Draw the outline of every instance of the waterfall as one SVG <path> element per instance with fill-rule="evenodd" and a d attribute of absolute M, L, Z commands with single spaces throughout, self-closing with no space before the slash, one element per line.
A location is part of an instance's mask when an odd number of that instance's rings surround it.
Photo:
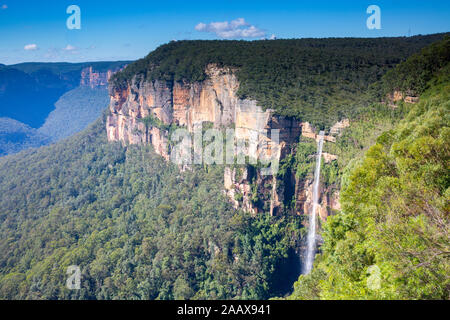
<path fill-rule="evenodd" d="M 316 251 L 316 222 L 317 208 L 319 204 L 319 185 L 320 177 L 321 159 L 323 144 L 324 135 L 324 131 L 320 131 L 316 159 L 316 164 L 314 176 L 313 193 L 313 207 L 310 213 L 309 218 L 309 227 L 307 239 L 307 245 L 306 264 L 304 270 L 304 274 L 308 274 L 312 269 L 314 259 Z"/>

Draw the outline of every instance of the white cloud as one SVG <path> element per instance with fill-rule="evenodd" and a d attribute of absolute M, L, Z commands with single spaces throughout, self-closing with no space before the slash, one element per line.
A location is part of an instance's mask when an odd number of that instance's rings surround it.
<path fill-rule="evenodd" d="M 4 3 L 1 7 L 2 10 L 4 10 L 8 9 L 8 6 L 5 4 Z"/>
<path fill-rule="evenodd" d="M 62 50 L 69 51 L 73 51 L 77 49 L 77 48 L 69 44 Z"/>
<path fill-rule="evenodd" d="M 37 45 L 35 44 L 29 44 L 24 46 L 24 50 L 29 51 L 33 51 L 38 49 Z"/>
<path fill-rule="evenodd" d="M 200 23 L 196 25 L 195 28 L 198 31 L 206 31 L 207 25 L 203 23 Z"/>
<path fill-rule="evenodd" d="M 208 24 L 200 23 L 195 26 L 195 30 L 202 32 L 214 33 L 219 37 L 228 39 L 237 38 L 251 38 L 264 37 L 266 33 L 262 30 L 246 22 L 244 18 L 239 18 L 228 22 L 229 21 L 219 22 L 212 22 Z"/>

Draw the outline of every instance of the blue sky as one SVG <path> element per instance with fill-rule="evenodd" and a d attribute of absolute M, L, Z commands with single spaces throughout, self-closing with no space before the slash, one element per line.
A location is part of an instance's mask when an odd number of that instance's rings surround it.
<path fill-rule="evenodd" d="M 157 47 L 172 40 L 237 38 L 251 40 L 274 35 L 279 38 L 328 37 L 362 37 L 407 36 L 410 29 L 411 35 L 450 31 L 450 1 L 446 0 L 353 1 L 345 0 L 280 1 L 211 0 L 207 1 L 187 0 L 154 1 L 142 0 L 111 1 L 101 0 L 45 0 L 35 1 L 13 0 L 0 0 L 0 63 L 10 64 L 28 61 L 67 61 L 71 62 L 113 60 L 133 60 L 144 56 Z M 374 4 L 381 8 L 381 30 L 369 30 L 366 25 L 366 21 L 369 16 L 366 12 L 367 6 Z M 66 21 L 69 16 L 66 12 L 68 5 L 78 5 L 81 10 L 81 30 L 69 30 L 66 26 Z"/>

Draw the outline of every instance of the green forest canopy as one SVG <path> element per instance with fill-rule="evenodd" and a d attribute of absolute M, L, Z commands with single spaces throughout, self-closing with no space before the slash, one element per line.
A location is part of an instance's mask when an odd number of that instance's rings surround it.
<path fill-rule="evenodd" d="M 104 116 L 84 132 L 54 145 L 0 158 L 0 260 L 0 299 L 233 299 L 264 299 L 285 293 L 294 280 L 287 275 L 272 272 L 284 267 L 299 237 L 300 219 L 287 217 L 278 219 L 262 214 L 256 219 L 233 209 L 223 194 L 223 168 L 218 166 L 181 174 L 176 166 L 166 162 L 149 147 L 141 146 L 122 147 L 120 143 L 107 143 Z M 69 265 L 79 265 L 82 271 L 82 290 L 68 290 L 65 286 L 66 272 Z"/>
<path fill-rule="evenodd" d="M 144 58 L 135 62 L 113 77 L 112 82 L 117 87 L 125 86 L 135 76 L 148 80 L 185 81 L 190 82 L 201 81 L 206 78 L 205 69 L 208 64 L 214 63 L 220 66 L 234 67 L 238 69 L 237 75 L 240 83 L 239 94 L 241 98 L 249 98 L 257 100 L 262 107 L 274 109 L 278 114 L 296 117 L 302 120 L 309 121 L 322 128 L 329 127 L 338 120 L 345 117 L 350 118 L 367 105 L 371 98 L 364 95 L 370 84 L 380 80 L 383 74 L 408 57 L 433 42 L 442 39 L 444 34 L 394 38 L 365 38 L 296 39 L 249 41 L 175 41 L 161 46 Z"/>

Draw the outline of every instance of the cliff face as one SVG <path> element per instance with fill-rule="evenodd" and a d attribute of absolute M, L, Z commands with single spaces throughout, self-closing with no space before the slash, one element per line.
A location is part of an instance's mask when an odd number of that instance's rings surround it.
<path fill-rule="evenodd" d="M 324 136 L 324 140 L 330 142 L 336 142 L 336 136 L 340 134 L 344 129 L 350 126 L 350 123 L 348 119 L 343 119 L 343 120 L 336 123 L 330 128 L 329 134 Z M 302 123 L 302 136 L 313 139 L 317 141 L 318 139 L 318 135 L 316 132 L 317 130 L 312 127 L 310 123 L 306 122 Z"/>
<path fill-rule="evenodd" d="M 395 103 L 399 101 L 405 101 L 403 102 L 414 104 L 419 102 L 419 97 L 418 97 L 411 92 L 407 92 L 405 93 L 397 90 L 386 96 L 388 104 L 392 106 L 392 107 L 396 107 Z"/>
<path fill-rule="evenodd" d="M 306 215 L 310 213 L 312 209 L 313 205 L 313 179 L 306 179 L 304 180 L 296 179 L 295 187 L 296 201 L 296 215 Z M 319 217 L 324 221 L 325 221 L 327 217 L 333 213 L 333 211 L 341 211 L 340 200 L 339 202 L 340 196 L 339 191 L 331 187 L 325 188 L 322 183 L 319 186 L 319 194 L 320 194 L 318 210 L 317 212 Z"/>
<path fill-rule="evenodd" d="M 167 83 L 157 81 L 153 83 L 137 83 L 133 82 L 127 89 L 122 89 L 110 88 L 110 114 L 107 119 L 107 133 L 109 141 L 119 141 L 130 144 L 153 144 L 157 153 L 168 159 L 168 134 L 156 127 L 148 127 L 142 120 L 152 112 L 164 123 L 169 123 L 171 119 L 170 109 L 173 107 L 169 105 L 171 98 L 171 90 Z"/>
<path fill-rule="evenodd" d="M 94 71 L 92 66 L 86 68 L 82 69 L 81 73 L 80 86 L 88 86 L 92 88 L 102 87 L 103 86 L 107 86 L 108 84 L 109 79 L 117 72 L 126 67 L 118 68 L 112 70 L 108 70 L 105 72 L 96 72 Z"/>
<path fill-rule="evenodd" d="M 301 134 L 316 138 L 315 130 L 307 123 L 301 123 L 294 119 L 284 118 L 274 114 L 272 110 L 263 110 L 254 100 L 240 99 L 237 94 L 239 83 L 232 69 L 209 65 L 206 70 L 208 77 L 203 82 L 187 83 L 173 83 L 166 81 L 138 81 L 134 79 L 126 89 L 110 88 L 110 114 L 107 120 L 107 135 L 109 141 L 120 141 L 126 144 L 152 144 L 156 152 L 168 160 L 170 156 L 169 135 L 166 126 L 173 125 L 183 127 L 192 132 L 197 125 L 204 122 L 211 122 L 215 128 L 234 127 L 236 140 L 246 141 L 248 145 L 247 155 L 258 156 L 262 153 L 273 156 L 279 160 L 289 153 Z M 299 190 L 300 182 L 296 182 L 293 172 L 283 182 L 274 176 L 265 176 L 251 167 L 237 168 L 226 167 L 224 174 L 224 183 L 225 191 L 234 205 L 254 214 L 264 210 L 276 214 L 280 213 L 283 203 L 292 198 L 304 197 L 308 207 L 312 198 L 305 190 L 311 187 L 311 182 Z M 270 133 L 271 129 L 279 129 L 279 141 L 275 144 Z M 150 116 L 157 119 L 162 125 L 150 125 L 143 120 Z M 303 214 L 310 212 L 304 208 L 296 212 Z M 326 160 L 331 161 L 336 160 L 330 155 Z M 330 140 L 335 138 L 329 135 Z"/>

